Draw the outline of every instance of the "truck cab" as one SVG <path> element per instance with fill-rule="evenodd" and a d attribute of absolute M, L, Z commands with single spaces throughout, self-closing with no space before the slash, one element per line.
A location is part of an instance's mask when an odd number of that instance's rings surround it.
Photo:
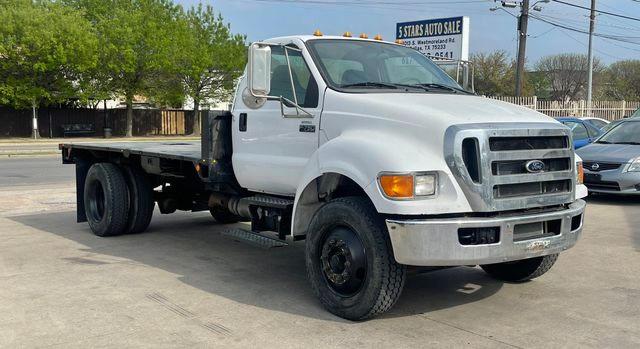
<path fill-rule="evenodd" d="M 251 221 L 251 228 L 234 235 L 264 240 L 273 231 L 281 242 L 305 240 L 306 266 L 312 290 L 330 312 L 351 320 L 367 319 L 388 310 L 400 296 L 408 268 L 423 267 L 480 266 L 490 275 L 501 280 L 516 282 L 534 279 L 549 270 L 561 252 L 573 246 L 581 234 L 584 216 L 586 189 L 582 183 L 582 167 L 573 150 L 570 130 L 551 118 L 524 107 L 480 97 L 463 89 L 427 57 L 403 45 L 375 40 L 313 35 L 276 38 L 250 45 L 248 66 L 237 87 L 231 111 L 214 116 L 203 128 L 202 151 L 187 156 L 169 145 L 156 145 L 153 152 L 124 145 L 111 147 L 62 145 L 64 161 L 85 168 L 77 171 L 79 221 L 88 220 L 93 230 L 114 214 L 86 215 L 97 207 L 116 207 L 101 193 L 111 192 L 109 181 L 91 172 L 123 173 L 123 183 L 130 183 L 118 191 L 121 206 L 136 202 L 135 195 L 145 196 L 144 202 L 157 202 L 161 212 L 209 209 L 219 222 Z M 128 209 L 120 225 L 109 236 L 123 232 L 137 210 Z M 143 221 L 151 220 L 147 203 Z"/>

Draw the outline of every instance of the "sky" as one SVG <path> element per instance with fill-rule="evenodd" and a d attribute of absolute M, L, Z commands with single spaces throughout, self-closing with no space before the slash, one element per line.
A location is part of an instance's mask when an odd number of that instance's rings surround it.
<path fill-rule="evenodd" d="M 213 6 L 231 26 L 232 32 L 245 34 L 249 42 L 258 41 L 272 37 L 301 34 L 312 34 L 317 28 L 327 35 L 340 35 L 347 30 L 353 33 L 368 33 L 370 37 L 379 34 L 386 40 L 394 41 L 396 23 L 424 19 L 463 16 L 470 16 L 470 53 L 504 50 L 515 58 L 517 49 L 516 9 L 489 10 L 493 7 L 500 6 L 500 1 L 484 0 L 289 0 L 174 0 L 186 7 L 202 2 Z M 596 33 L 618 36 L 626 42 L 615 41 L 610 38 L 594 37 L 594 54 L 606 64 L 625 59 L 640 59 L 640 21 L 627 20 L 612 16 L 601 14 L 596 18 Z M 529 24 L 527 47 L 527 64 L 532 65 L 544 56 L 561 53 L 587 53 L 588 35 L 554 26 L 531 17 Z M 556 2 L 545 3 L 540 1 L 541 11 L 531 11 L 534 15 L 549 21 L 588 32 L 589 22 L 589 11 Z M 640 19 L 640 0 L 597 0 L 597 9 Z M 590 7 L 590 0 L 563 0 L 573 4 Z"/>

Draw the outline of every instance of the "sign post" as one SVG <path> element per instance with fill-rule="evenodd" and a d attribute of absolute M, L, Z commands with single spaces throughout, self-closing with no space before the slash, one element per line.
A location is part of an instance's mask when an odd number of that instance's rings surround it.
<path fill-rule="evenodd" d="M 396 39 L 402 40 L 404 45 L 415 49 L 429 57 L 458 61 L 469 61 L 469 17 L 463 17 L 441 18 L 399 23 L 396 24 Z"/>

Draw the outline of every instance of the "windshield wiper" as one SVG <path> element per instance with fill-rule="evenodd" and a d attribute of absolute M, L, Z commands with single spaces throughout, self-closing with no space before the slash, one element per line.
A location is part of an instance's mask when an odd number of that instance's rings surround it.
<path fill-rule="evenodd" d="M 440 89 L 444 90 L 448 90 L 457 93 L 459 92 L 467 94 L 475 94 L 473 93 L 465 90 L 461 88 L 454 87 L 438 83 L 421 83 L 419 84 L 415 84 L 415 86 L 419 86 L 423 87 Z"/>
<path fill-rule="evenodd" d="M 611 142 L 605 141 L 597 141 L 594 143 L 603 144 L 611 144 Z"/>
<path fill-rule="evenodd" d="M 394 84 L 378 82 L 362 82 L 358 83 L 355 83 L 338 85 L 342 88 L 357 87 L 366 87 L 381 88 L 398 89 L 398 86 L 394 85 Z"/>

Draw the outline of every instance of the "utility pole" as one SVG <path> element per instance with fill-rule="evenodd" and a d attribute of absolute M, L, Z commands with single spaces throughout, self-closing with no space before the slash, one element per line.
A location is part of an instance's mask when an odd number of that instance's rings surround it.
<path fill-rule="evenodd" d="M 588 50 L 588 71 L 587 94 L 587 116 L 591 116 L 592 110 L 593 69 L 593 36 L 595 25 L 595 19 L 596 13 L 595 9 L 596 5 L 596 0 L 591 0 L 590 19 L 589 33 Z"/>
<path fill-rule="evenodd" d="M 527 32 L 529 12 L 529 0 L 523 0 L 521 4 L 521 13 L 518 20 L 518 30 L 519 34 L 518 49 L 517 61 L 516 76 L 516 82 L 515 95 L 518 97 L 522 96 L 522 91 L 523 89 L 525 66 L 526 48 Z"/>

